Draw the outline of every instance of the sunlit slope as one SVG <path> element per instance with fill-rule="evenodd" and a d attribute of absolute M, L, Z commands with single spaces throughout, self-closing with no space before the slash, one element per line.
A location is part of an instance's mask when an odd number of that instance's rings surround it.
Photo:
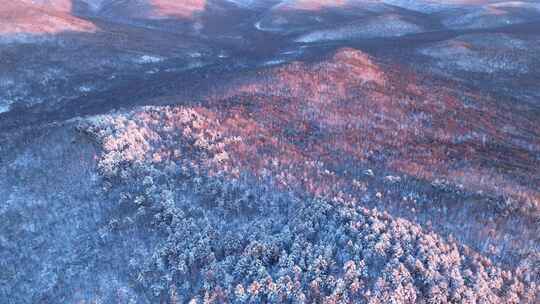
<path fill-rule="evenodd" d="M 253 125 L 253 130 L 267 129 L 276 142 L 289 143 L 289 149 L 298 150 L 293 154 L 283 151 L 274 155 L 310 155 L 315 159 L 323 159 L 333 162 L 349 158 L 383 165 L 403 173 L 432 181 L 444 179 L 455 187 L 464 187 L 472 191 L 487 191 L 498 196 L 507 196 L 519 199 L 525 209 L 537 214 L 539 204 L 538 181 L 530 178 L 538 175 L 538 161 L 535 157 L 540 147 L 540 131 L 534 121 L 512 112 L 485 96 L 472 92 L 462 92 L 458 84 L 440 84 L 418 81 L 422 77 L 403 68 L 377 64 L 367 55 L 353 49 L 344 49 L 323 61 L 311 64 L 295 63 L 272 69 L 256 77 L 237 80 L 212 96 L 218 100 L 230 98 L 234 102 L 232 107 L 225 109 L 220 113 L 232 113 L 241 120 Z M 252 129 L 244 127 L 237 130 L 242 133 Z"/>
<path fill-rule="evenodd" d="M 68 32 L 94 32 L 98 29 L 92 22 L 79 18 L 71 14 L 71 1 L 60 1 L 52 3 L 44 3 L 25 1 L 17 1 L 7 0 L 0 8 L 0 40 L 13 40 L 45 36 Z"/>

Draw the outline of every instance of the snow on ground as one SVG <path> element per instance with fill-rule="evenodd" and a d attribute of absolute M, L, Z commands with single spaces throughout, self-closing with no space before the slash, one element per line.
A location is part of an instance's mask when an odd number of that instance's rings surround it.
<path fill-rule="evenodd" d="M 275 9 L 279 9 L 286 10 L 290 9 L 297 10 L 304 10 L 313 11 L 325 9 L 327 8 L 342 7 L 354 1 L 344 0 L 291 0 L 287 1 L 282 1 L 278 4 L 274 6 Z"/>
<path fill-rule="evenodd" d="M 90 10 L 94 12 L 98 11 L 103 7 L 107 0 L 82 0 L 82 2 L 86 4 L 86 5 Z"/>
<path fill-rule="evenodd" d="M 266 66 L 272 66 L 281 64 L 286 62 L 286 60 L 282 59 L 273 59 L 271 60 L 266 61 L 261 65 Z"/>
<path fill-rule="evenodd" d="M 525 54 L 535 48 L 530 42 L 503 34 L 472 34 L 463 36 L 450 40 L 437 43 L 425 48 L 420 49 L 420 53 L 431 57 L 437 60 L 437 66 L 444 69 L 456 69 L 464 71 L 489 73 L 496 72 L 510 72 L 522 74 L 529 72 L 529 65 L 531 56 Z"/>
<path fill-rule="evenodd" d="M 254 24 L 254 26 L 255 28 L 260 31 L 266 31 L 270 32 L 275 31 L 279 31 L 283 29 L 280 27 L 271 26 L 263 25 L 263 21 L 259 21 Z M 277 23 L 286 24 L 285 19 L 279 18 L 281 19 L 275 20 L 273 20 Z"/>
<path fill-rule="evenodd" d="M 511 8 L 516 9 L 531 10 L 540 11 L 540 3 L 537 1 L 533 2 L 517 1 L 508 1 L 504 2 L 501 2 L 490 4 L 491 7 L 500 8 L 510 9 Z"/>
<path fill-rule="evenodd" d="M 95 88 L 91 85 L 83 85 L 78 88 L 78 90 L 79 92 L 84 93 L 88 93 L 94 90 Z"/>
<path fill-rule="evenodd" d="M 540 15 L 540 3 L 517 1 L 510 1 L 506 2 L 501 2 L 491 3 L 484 5 L 460 7 L 443 14 L 443 18 L 442 23 L 449 28 L 454 29 L 489 28 L 492 27 L 498 27 L 526 22 L 530 19 L 531 14 L 536 15 Z"/>
<path fill-rule="evenodd" d="M 233 4 L 239 7 L 244 8 L 250 8 L 255 7 L 262 4 L 265 1 L 257 0 L 225 0 L 225 1 Z"/>
<path fill-rule="evenodd" d="M 347 39 L 364 38 L 391 37 L 397 37 L 409 34 L 417 33 L 422 31 L 421 27 L 415 24 L 406 21 L 396 15 L 387 15 L 374 18 L 365 22 L 350 24 L 339 28 L 320 30 L 303 35 L 296 39 L 296 42 L 307 43 L 322 41 L 343 40 Z"/>
<path fill-rule="evenodd" d="M 307 0 L 301 1 L 282 1 L 276 5 L 268 9 L 254 25 L 256 29 L 263 31 L 278 32 L 296 32 L 333 26 L 334 28 L 338 24 L 343 24 L 349 22 L 357 21 L 361 18 L 367 18 L 373 15 L 387 12 L 391 9 L 380 2 L 368 0 L 354 1 L 311 1 Z"/>
<path fill-rule="evenodd" d="M 540 4 L 536 1 L 521 1 L 487 0 L 284 0 L 275 2 L 269 9 L 273 11 L 306 11 L 315 12 L 330 9 L 335 9 L 355 7 L 365 7 L 370 6 L 372 9 L 377 7 L 381 8 L 386 5 L 400 7 L 405 9 L 428 13 L 442 12 L 442 11 L 460 8 L 470 8 L 486 6 L 497 7 L 508 7 L 534 9 L 540 9 Z M 273 3 L 270 1 L 260 0 L 224 0 L 240 7 L 250 7 L 268 5 Z"/>
<path fill-rule="evenodd" d="M 296 0 L 294 1 L 281 1 L 266 12 L 260 20 L 255 23 L 255 28 L 262 31 L 277 32 L 294 32 L 298 30 L 317 29 L 326 28 L 305 38 L 311 41 L 328 40 L 337 40 L 347 38 L 351 36 L 348 32 L 352 31 L 348 25 L 338 31 L 341 33 L 333 33 L 327 28 L 336 24 L 335 20 L 327 20 L 328 14 L 339 14 L 344 18 L 338 22 L 345 23 L 354 21 L 347 18 L 355 15 L 354 20 L 365 19 L 374 14 L 387 14 L 399 8 L 430 14 L 438 14 L 442 19 L 442 24 L 451 29 L 464 29 L 498 27 L 526 22 L 532 14 L 540 14 L 540 2 L 474 0 L 476 1 L 458 0 L 443 1 L 439 0 L 386 0 L 380 1 L 362 0 L 352 1 Z M 394 25 L 374 25 L 386 31 L 394 31 Z M 386 34 L 377 36 L 386 37 L 390 36 Z"/>
<path fill-rule="evenodd" d="M 50 36 L 45 36 L 34 35 L 23 33 L 16 33 L 18 34 L 0 35 L 0 44 L 10 44 L 17 43 L 21 44 L 30 43 L 40 43 L 53 40 L 54 39 Z"/>
<path fill-rule="evenodd" d="M 386 4 L 396 6 L 407 9 L 421 12 L 426 13 L 433 13 L 438 12 L 457 7 L 457 4 L 464 2 L 468 2 L 463 0 L 451 0 L 447 1 L 435 0 L 382 0 Z M 477 0 L 473 2 L 478 2 Z"/>
<path fill-rule="evenodd" d="M 163 61 L 163 58 L 158 56 L 150 55 L 144 54 L 146 55 L 142 55 L 137 58 L 134 59 L 135 62 L 141 64 L 146 64 L 157 63 Z"/>
<path fill-rule="evenodd" d="M 447 27 L 453 29 L 489 28 L 521 23 L 526 21 L 526 19 L 518 15 L 512 14 L 505 10 L 492 7 L 481 7 L 464 12 L 460 11 L 443 20 L 442 23 Z"/>
<path fill-rule="evenodd" d="M 10 107 L 12 103 L 10 100 L 2 99 L 0 99 L 0 113 L 4 113 L 10 111 Z"/>

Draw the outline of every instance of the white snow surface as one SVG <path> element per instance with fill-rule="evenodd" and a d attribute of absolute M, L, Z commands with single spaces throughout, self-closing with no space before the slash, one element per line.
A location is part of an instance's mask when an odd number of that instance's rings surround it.
<path fill-rule="evenodd" d="M 9 112 L 11 107 L 12 102 L 10 100 L 0 99 L 0 113 L 2 113 Z"/>
<path fill-rule="evenodd" d="M 393 37 L 397 37 L 409 34 L 417 33 L 422 31 L 421 27 L 415 24 L 406 21 L 394 15 L 387 15 L 374 18 L 365 22 L 346 25 L 338 28 L 314 31 L 310 33 L 303 35 L 296 39 L 296 42 L 305 43 L 310 43 L 322 41 L 328 41 L 361 38 Z"/>

